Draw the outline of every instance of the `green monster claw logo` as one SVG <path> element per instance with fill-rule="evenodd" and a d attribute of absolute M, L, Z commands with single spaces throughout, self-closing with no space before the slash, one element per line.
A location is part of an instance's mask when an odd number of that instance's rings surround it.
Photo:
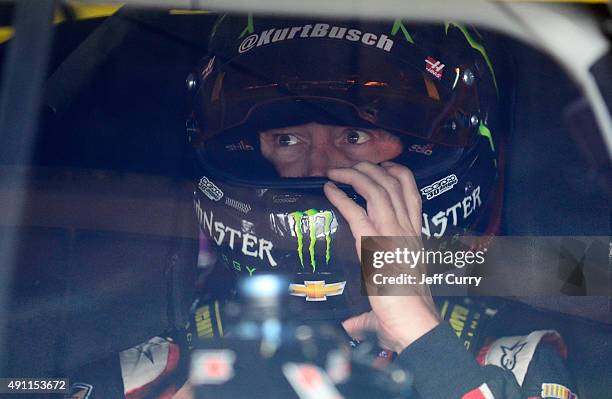
<path fill-rule="evenodd" d="M 401 19 L 396 19 L 394 22 L 393 27 L 392 25 L 391 35 L 395 36 L 400 29 L 403 34 L 406 41 L 412 44 L 415 44 L 413 39 L 412 37 L 404 25 Z"/>
<path fill-rule="evenodd" d="M 316 270 L 315 247 L 317 238 L 317 220 L 323 220 L 323 227 L 322 232 L 325 238 L 326 244 L 326 264 L 329 263 L 331 255 L 331 228 L 334 217 L 332 211 L 320 211 L 316 209 L 309 209 L 304 212 L 300 211 L 293 212 L 288 215 L 294 221 L 293 231 L 297 239 L 297 251 L 302 268 L 304 267 L 303 250 L 303 233 L 302 228 L 305 223 L 309 234 L 309 247 L 310 261 L 312 268 L 314 273 Z"/>
<path fill-rule="evenodd" d="M 452 22 L 446 22 L 445 25 L 445 30 L 447 34 L 449 29 L 452 25 L 459 29 L 466 39 L 471 47 L 480 53 L 485 61 L 491 73 L 496 92 L 499 97 L 499 91 L 497 83 L 496 77 L 492 63 L 483 45 L 475 40 L 467 28 L 463 25 L 458 23 Z"/>

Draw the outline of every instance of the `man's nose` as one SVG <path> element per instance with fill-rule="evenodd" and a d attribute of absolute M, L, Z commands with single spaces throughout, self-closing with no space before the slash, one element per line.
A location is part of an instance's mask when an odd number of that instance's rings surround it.
<path fill-rule="evenodd" d="M 329 169 L 344 167 L 349 167 L 353 166 L 353 161 L 347 157 L 343 151 L 335 146 L 333 142 L 324 143 L 318 143 L 313 146 L 310 152 L 307 173 L 307 175 L 311 177 L 316 176 L 326 176 Z"/>

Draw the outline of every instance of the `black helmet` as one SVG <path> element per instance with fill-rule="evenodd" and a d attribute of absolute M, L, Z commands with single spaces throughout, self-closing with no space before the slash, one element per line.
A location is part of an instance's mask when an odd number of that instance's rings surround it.
<path fill-rule="evenodd" d="M 493 67 L 476 33 L 458 24 L 409 26 L 401 21 L 378 22 L 316 18 L 286 18 L 226 15 L 220 18 L 213 29 L 208 55 L 188 82 L 196 94 L 194 112 L 188 123 L 189 137 L 196 150 L 200 177 L 195 192 L 195 208 L 202 233 L 215 248 L 217 262 L 240 274 L 279 272 L 287 274 L 291 281 L 290 293 L 305 305 L 305 317 L 312 309 L 314 317 L 341 319 L 368 309 L 368 299 L 361 295 L 360 267 L 349 225 L 323 195 L 322 186 L 328 179 L 317 177 L 282 178 L 260 151 L 259 131 L 314 122 L 329 125 L 383 129 L 400 138 L 403 151 L 394 161 L 412 169 L 423 198 L 423 238 L 427 248 L 441 248 L 455 235 L 483 233 L 486 227 L 497 225 L 488 211 L 497 196 L 499 143 L 492 133 L 492 116 L 497 105 L 497 87 Z M 346 186 L 345 191 L 362 205 L 366 202 Z"/>

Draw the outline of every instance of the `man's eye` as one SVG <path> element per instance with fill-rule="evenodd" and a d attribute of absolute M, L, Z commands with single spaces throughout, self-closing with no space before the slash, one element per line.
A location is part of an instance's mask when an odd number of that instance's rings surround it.
<path fill-rule="evenodd" d="M 283 146 L 289 146 L 294 145 L 298 143 L 298 139 L 296 136 L 289 134 L 278 134 L 280 135 L 276 135 L 276 141 L 278 145 Z"/>
<path fill-rule="evenodd" d="M 347 134 L 346 139 L 349 144 L 362 144 L 370 140 L 371 136 L 367 133 L 363 131 L 357 130 L 351 130 L 347 132 Z"/>

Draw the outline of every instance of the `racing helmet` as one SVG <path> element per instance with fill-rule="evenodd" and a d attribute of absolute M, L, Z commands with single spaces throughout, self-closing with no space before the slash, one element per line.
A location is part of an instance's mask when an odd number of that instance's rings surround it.
<path fill-rule="evenodd" d="M 262 154 L 259 133 L 266 130 L 315 122 L 328 125 L 383 129 L 401 139 L 402 153 L 391 161 L 407 166 L 414 174 L 422 197 L 424 246 L 441 249 L 459 235 L 489 233 L 498 225 L 490 209 L 499 207 L 499 147 L 493 122 L 497 104 L 497 85 L 493 67 L 477 33 L 459 24 L 431 25 L 410 25 L 400 20 L 379 22 L 317 18 L 283 18 L 252 15 L 222 15 L 213 28 L 206 58 L 187 82 L 194 95 L 194 111 L 187 123 L 188 137 L 195 150 L 198 178 L 193 198 L 206 256 L 205 268 L 213 262 L 237 275 L 249 276 L 259 273 L 283 273 L 290 279 L 289 291 L 304 318 L 343 319 L 370 309 L 361 289 L 361 271 L 349 225 L 325 197 L 323 187 L 326 177 L 283 177 Z M 366 201 L 349 188 L 339 187 L 362 206 Z"/>

